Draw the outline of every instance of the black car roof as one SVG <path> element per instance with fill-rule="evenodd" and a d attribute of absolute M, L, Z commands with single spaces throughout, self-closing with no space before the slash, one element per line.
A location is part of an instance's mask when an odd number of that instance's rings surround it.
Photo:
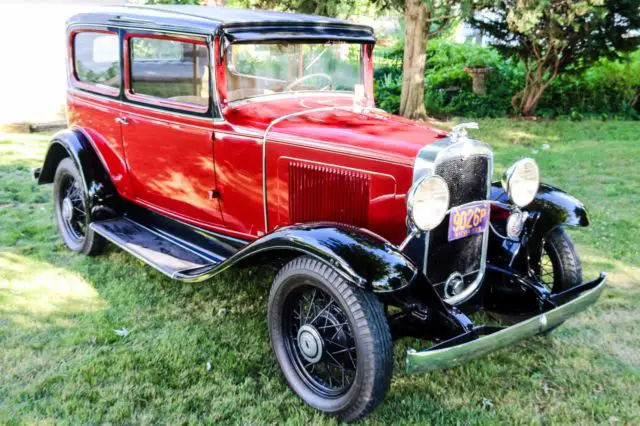
<path fill-rule="evenodd" d="M 77 25 L 88 24 L 108 26 L 148 28 L 193 33 L 213 34 L 224 31 L 233 41 L 287 39 L 334 39 L 360 41 L 375 41 L 372 28 L 332 18 L 311 15 L 269 11 L 230 8 L 213 6 L 181 5 L 156 5 L 148 6 L 105 7 L 72 16 L 67 25 Z"/>

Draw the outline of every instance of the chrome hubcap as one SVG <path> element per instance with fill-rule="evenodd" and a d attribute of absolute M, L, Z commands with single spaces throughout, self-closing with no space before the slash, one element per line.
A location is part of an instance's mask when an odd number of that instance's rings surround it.
<path fill-rule="evenodd" d="M 465 285 L 463 276 L 459 272 L 455 272 L 450 275 L 445 284 L 445 296 L 449 298 L 453 297 L 458 294 L 464 290 Z"/>
<path fill-rule="evenodd" d="M 316 328 L 310 324 L 301 325 L 297 335 L 298 346 L 303 357 L 310 363 L 317 363 L 322 358 L 323 348 L 323 340 L 320 334 Z"/>
<path fill-rule="evenodd" d="M 63 199 L 62 206 L 62 215 L 65 221 L 70 222 L 73 218 L 73 213 L 74 209 L 72 201 L 67 197 Z"/>

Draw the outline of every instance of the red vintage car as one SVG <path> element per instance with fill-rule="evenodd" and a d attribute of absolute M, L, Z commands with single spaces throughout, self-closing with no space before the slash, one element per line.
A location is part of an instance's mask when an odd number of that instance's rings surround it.
<path fill-rule="evenodd" d="M 603 289 L 605 276 L 583 283 L 579 258 L 563 226 L 588 226 L 589 218 L 583 204 L 565 192 L 539 182 L 539 168 L 532 159 L 521 159 L 506 171 L 502 182 L 493 182 L 493 152 L 487 144 L 469 138 L 464 124 L 447 133 L 374 108 L 372 55 L 376 38 L 371 28 L 327 18 L 282 13 L 190 6 L 112 8 L 76 15 L 68 21 L 68 129 L 54 135 L 42 167 L 35 172 L 40 184 L 53 183 L 56 220 L 65 245 L 76 252 L 97 256 L 108 240 L 177 281 L 201 282 L 234 265 L 275 263 L 281 267 L 270 289 L 268 323 L 274 354 L 290 387 L 309 405 L 344 420 L 360 419 L 380 404 L 388 390 L 392 373 L 392 340 L 408 336 L 433 341 L 433 346 L 406 354 L 407 371 L 416 372 L 451 367 L 554 327 L 596 301 Z M 499 319 L 501 325 L 474 324 L 467 315 L 482 310 Z"/>

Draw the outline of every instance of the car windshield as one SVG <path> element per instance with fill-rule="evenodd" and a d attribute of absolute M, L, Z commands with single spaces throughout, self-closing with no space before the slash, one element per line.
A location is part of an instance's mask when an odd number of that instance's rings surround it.
<path fill-rule="evenodd" d="M 228 100 L 232 101 L 266 95 L 291 92 L 312 91 L 328 91 L 353 92 L 355 85 L 362 83 L 361 68 L 361 44 L 345 43 L 279 43 L 275 44 L 232 44 L 227 50 L 227 90 Z"/>

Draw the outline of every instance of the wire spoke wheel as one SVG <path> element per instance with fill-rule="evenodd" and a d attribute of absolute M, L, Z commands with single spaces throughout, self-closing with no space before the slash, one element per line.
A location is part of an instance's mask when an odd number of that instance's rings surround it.
<path fill-rule="evenodd" d="M 542 250 L 540 262 L 540 271 L 538 279 L 547 289 L 552 290 L 554 285 L 554 268 L 552 260 L 547 250 L 543 248 Z"/>
<path fill-rule="evenodd" d="M 580 284 L 582 281 L 581 263 L 578 254 L 570 237 L 563 228 L 557 227 L 548 234 L 542 242 L 542 246 L 536 275 L 538 279 L 547 289 L 553 293 L 557 293 Z"/>
<path fill-rule="evenodd" d="M 287 349 L 299 373 L 305 380 L 306 384 L 320 394 L 330 398 L 342 395 L 349 389 L 355 378 L 357 366 L 357 357 L 355 340 L 346 314 L 332 297 L 321 289 L 312 285 L 305 285 L 291 293 L 285 302 L 285 311 L 283 317 Z"/>
<path fill-rule="evenodd" d="M 86 197 L 85 186 L 82 175 L 71 158 L 63 158 L 57 166 L 53 184 L 53 201 L 58 229 L 65 244 L 70 250 L 92 256 L 101 253 L 105 245 L 106 241 L 92 230 L 89 225 L 91 217 L 89 206 L 89 201 Z"/>
<path fill-rule="evenodd" d="M 285 264 L 275 279 L 270 292 L 268 321 L 271 344 L 283 374 L 292 390 L 303 400 L 311 406 L 344 421 L 352 421 L 363 417 L 377 406 L 383 399 L 389 387 L 393 366 L 393 358 L 391 336 L 383 308 L 376 295 L 347 282 L 331 267 L 325 263 L 307 256 L 300 256 Z"/>
<path fill-rule="evenodd" d="M 87 218 L 84 198 L 78 182 L 72 175 L 66 175 L 62 178 L 60 196 L 58 200 L 59 206 L 62 216 L 62 222 L 64 229 L 68 236 L 76 242 L 81 243 L 86 237 Z"/>
<path fill-rule="evenodd" d="M 551 293 L 557 293 L 569 289 L 582 283 L 582 274 L 581 263 L 578 254 L 570 237 L 560 226 L 550 232 L 542 242 L 542 248 L 538 262 L 536 277 Z M 546 334 L 558 326 L 545 332 Z"/>

